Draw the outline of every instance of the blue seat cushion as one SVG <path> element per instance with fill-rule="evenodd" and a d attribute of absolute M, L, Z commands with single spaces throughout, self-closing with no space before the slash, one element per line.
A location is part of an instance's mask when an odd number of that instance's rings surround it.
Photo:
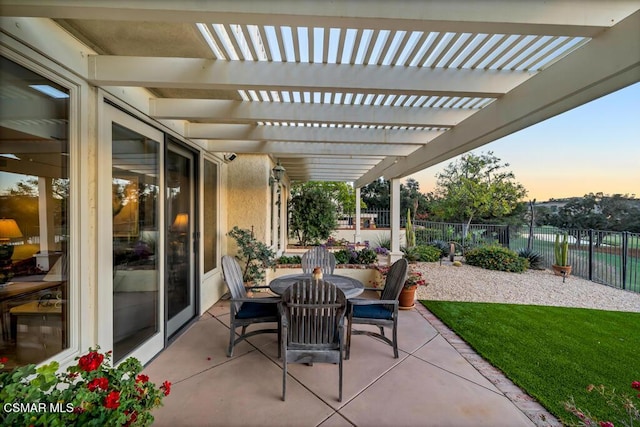
<path fill-rule="evenodd" d="M 264 317 L 276 317 L 278 314 L 277 303 L 264 303 L 244 302 L 241 307 L 240 311 L 236 315 L 236 319 L 244 319 Z"/>
<path fill-rule="evenodd" d="M 364 318 L 381 319 L 392 320 L 392 311 L 388 309 L 381 305 L 353 305 L 353 317 Z"/>

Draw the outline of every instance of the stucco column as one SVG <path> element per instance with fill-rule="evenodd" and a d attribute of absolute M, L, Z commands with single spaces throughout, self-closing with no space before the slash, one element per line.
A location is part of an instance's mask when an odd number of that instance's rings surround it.
<path fill-rule="evenodd" d="M 361 214 L 361 190 L 358 186 L 355 190 L 355 224 L 354 243 L 361 242 L 361 222 L 360 218 Z"/>
<path fill-rule="evenodd" d="M 403 253 L 400 250 L 400 179 L 394 178 L 390 180 L 391 194 L 391 209 L 390 213 L 391 219 L 391 243 L 390 262 L 392 263 L 403 257 Z"/>

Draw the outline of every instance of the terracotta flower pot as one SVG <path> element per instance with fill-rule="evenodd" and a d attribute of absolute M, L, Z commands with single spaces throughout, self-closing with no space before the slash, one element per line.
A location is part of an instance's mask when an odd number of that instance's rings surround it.
<path fill-rule="evenodd" d="M 567 277 L 571 274 L 572 268 L 572 266 L 561 266 L 553 264 L 552 267 L 553 270 L 555 275 L 560 276 Z"/>
<path fill-rule="evenodd" d="M 412 309 L 415 305 L 415 294 L 417 287 L 416 285 L 409 287 L 403 287 L 399 297 L 399 309 Z"/>

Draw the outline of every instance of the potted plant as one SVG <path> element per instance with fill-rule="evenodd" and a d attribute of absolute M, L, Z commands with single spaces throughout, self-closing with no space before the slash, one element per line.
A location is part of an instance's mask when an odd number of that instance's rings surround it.
<path fill-rule="evenodd" d="M 415 305 L 415 293 L 418 286 L 426 286 L 427 282 L 422 278 L 422 273 L 415 271 L 410 270 L 399 297 L 399 309 L 406 309 L 404 310 L 412 309 Z"/>
<path fill-rule="evenodd" d="M 561 241 L 560 234 L 556 234 L 555 239 L 554 251 L 555 257 L 555 262 L 552 266 L 555 275 L 565 277 L 571 275 L 572 267 L 568 263 L 568 235 L 564 233 Z"/>
<path fill-rule="evenodd" d="M 276 263 L 275 252 L 264 243 L 257 240 L 253 235 L 253 231 L 244 229 L 234 226 L 232 230 L 227 233 L 236 241 L 238 248 L 238 254 L 237 256 L 244 265 L 243 272 L 243 282 L 246 284 L 260 284 L 264 282 L 265 278 L 265 269 L 270 268 L 275 269 Z"/>

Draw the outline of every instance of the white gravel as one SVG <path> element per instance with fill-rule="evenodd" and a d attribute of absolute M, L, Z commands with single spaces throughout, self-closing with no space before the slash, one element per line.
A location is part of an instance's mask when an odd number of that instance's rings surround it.
<path fill-rule="evenodd" d="M 487 270 L 467 265 L 456 267 L 446 260 L 441 263 L 417 263 L 410 266 L 412 270 L 421 272 L 428 285 L 419 287 L 416 294 L 417 299 L 479 302 L 490 302 L 588 308 L 617 311 L 640 312 L 640 294 L 610 287 L 572 276 L 568 277 L 563 284 L 562 277 L 556 276 L 549 270 L 529 270 L 524 273 L 512 273 Z"/>

